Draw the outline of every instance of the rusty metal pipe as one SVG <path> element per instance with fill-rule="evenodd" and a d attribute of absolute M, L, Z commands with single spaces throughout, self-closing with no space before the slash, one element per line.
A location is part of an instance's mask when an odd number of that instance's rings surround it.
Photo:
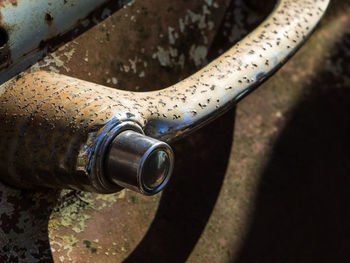
<path fill-rule="evenodd" d="M 255 88 L 280 67 L 304 43 L 324 14 L 329 0 L 280 0 L 273 12 L 258 28 L 220 57 L 192 76 L 168 88 L 158 91 L 137 93 L 111 89 L 103 86 L 57 74 L 45 72 L 39 72 L 15 78 L 0 87 L 0 120 L 3 124 L 0 129 L 0 167 L 2 179 L 15 185 L 26 187 L 31 187 L 39 185 L 53 187 L 64 187 L 104 193 L 116 191 L 123 185 L 144 193 L 143 180 L 139 178 L 142 156 L 141 152 L 147 152 L 147 147 L 143 149 L 135 141 L 138 136 L 129 136 L 130 140 L 122 137 L 122 145 L 114 141 L 127 130 L 166 141 L 170 141 L 185 135 L 221 114 Z M 126 151 L 129 157 L 121 156 L 123 147 L 137 147 Z M 116 173 L 110 174 L 114 167 L 120 167 L 120 176 Z M 164 164 L 169 172 L 166 176 L 167 181 L 171 173 L 170 164 Z M 133 165 L 132 158 L 138 161 Z M 168 159 L 172 158 L 168 152 Z"/>

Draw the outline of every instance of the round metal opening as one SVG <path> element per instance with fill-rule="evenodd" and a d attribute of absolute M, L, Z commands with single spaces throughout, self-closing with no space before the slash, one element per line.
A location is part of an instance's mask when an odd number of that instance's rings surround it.
<path fill-rule="evenodd" d="M 144 187 L 151 191 L 153 191 L 161 186 L 167 177 L 169 173 L 171 162 L 169 155 L 165 150 L 161 149 L 154 151 L 148 156 L 143 165 L 142 174 L 141 173 L 142 180 Z"/>

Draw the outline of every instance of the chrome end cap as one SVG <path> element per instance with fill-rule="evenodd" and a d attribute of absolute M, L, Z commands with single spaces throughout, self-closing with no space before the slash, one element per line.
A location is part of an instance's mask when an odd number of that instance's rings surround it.
<path fill-rule="evenodd" d="M 131 130 L 126 130 L 117 135 L 111 143 L 109 149 L 106 153 L 105 162 L 105 174 L 112 182 L 124 187 L 146 195 L 152 195 L 157 193 L 163 189 L 167 184 L 173 171 L 174 163 L 174 155 L 170 146 L 163 142 Z"/>

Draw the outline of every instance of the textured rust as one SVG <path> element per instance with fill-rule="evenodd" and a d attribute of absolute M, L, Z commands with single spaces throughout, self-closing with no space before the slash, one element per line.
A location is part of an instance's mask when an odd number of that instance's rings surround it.
<path fill-rule="evenodd" d="M 179 18 L 187 17 L 187 10 L 201 15 L 203 3 L 198 1 L 157 1 L 137 2 L 117 12 L 101 24 L 93 28 L 42 61 L 39 67 L 102 84 L 107 84 L 113 87 L 124 84 L 124 89 L 135 90 L 139 87 L 143 90 L 158 89 L 169 85 L 186 76 L 198 68 L 188 54 L 192 44 L 203 45 L 209 48 L 225 9 L 225 1 L 219 0 L 219 8 L 209 7 L 211 14 L 205 16 L 206 20 L 215 22 L 215 28 L 198 28 L 199 21 L 187 24 L 184 32 L 180 33 Z M 157 207 L 160 196 L 147 198 L 128 191 L 117 194 L 102 196 L 68 190 L 57 196 L 50 190 L 44 193 L 34 192 L 33 197 L 21 191 L 0 184 L 2 193 L 1 214 L 6 214 L 12 223 L 7 226 L 13 233 L 0 240 L 3 250 L 0 251 L 2 262 L 11 262 L 19 258 L 24 262 L 71 262 L 110 262 L 121 262 L 139 242 L 147 231 Z M 161 66 L 158 59 L 152 59 L 152 54 L 157 51 L 158 44 L 166 49 L 170 47 L 182 50 L 187 57 L 183 68 L 179 65 L 175 65 L 170 70 L 168 66 Z M 137 73 L 122 71 L 119 65 L 123 61 L 125 68 L 130 64 L 129 60 L 135 60 L 135 54 L 143 61 L 137 61 Z M 40 209 L 29 209 L 15 205 L 16 216 L 11 216 L 13 204 L 27 203 L 32 200 L 41 204 Z M 180 34 L 175 44 L 169 45 L 167 36 L 169 27 L 174 27 Z M 193 39 L 189 30 L 201 32 L 201 37 Z M 46 200 L 57 200 L 58 205 L 47 204 Z M 142 27 L 147 24 L 152 25 L 162 24 L 162 29 L 152 26 Z M 142 70 L 146 71 L 144 77 L 138 76 Z M 36 65 L 28 71 L 38 70 L 38 65 Z M 14 196 L 6 203 L 7 195 Z M 124 40 L 128 43 L 128 49 L 125 50 Z M 135 16 L 136 23 L 130 19 Z M 50 215 L 49 223 L 46 215 Z M 85 245 L 90 243 L 90 249 Z M 157 83 L 153 80 L 157 76 Z M 115 79 L 119 79 L 117 85 Z M 162 33 L 164 38 L 159 37 Z"/>
<path fill-rule="evenodd" d="M 276 122 L 281 126 L 280 119 L 275 111 L 282 109 L 288 111 L 285 101 L 289 102 L 296 84 L 299 90 L 306 89 L 309 82 L 303 82 L 312 80 L 309 75 L 317 72 L 312 61 L 316 57 L 321 57 L 316 52 L 325 50 L 314 48 L 325 42 L 324 31 L 321 31 L 307 50 L 315 53 L 304 52 L 276 76 L 264 88 L 240 105 L 236 142 L 232 158 L 223 187 L 214 212 L 200 240 L 191 256 L 189 262 L 227 262 L 234 258 L 233 250 L 237 250 L 239 246 L 236 240 L 244 237 L 242 226 L 249 222 L 242 211 L 246 211 L 250 201 L 252 180 L 258 181 L 255 167 L 264 163 L 260 155 L 266 156 L 266 150 L 275 136 Z M 178 146 L 179 151 L 183 149 L 182 154 L 178 155 L 180 160 L 186 163 L 177 170 L 177 179 L 183 175 L 182 184 L 177 180 L 179 188 L 171 187 L 164 197 L 163 202 L 155 221 L 140 248 L 136 248 L 135 254 L 141 256 L 157 255 L 158 250 L 164 251 L 161 258 L 170 262 L 185 256 L 189 242 L 176 227 L 182 224 L 187 230 L 189 237 L 193 237 L 193 228 L 203 216 L 198 210 L 209 200 L 207 184 L 200 188 L 193 182 L 191 191 L 178 191 L 185 184 L 189 184 L 189 177 L 197 176 L 201 180 L 205 177 L 218 179 L 224 177 L 218 170 L 227 168 L 222 162 L 216 169 L 201 169 L 202 173 L 193 168 L 193 162 L 200 166 L 210 163 L 216 158 L 210 154 L 213 150 L 223 152 L 230 148 L 230 143 L 222 143 L 227 147 L 218 147 L 214 143 L 210 149 L 207 143 L 214 137 L 216 142 L 222 142 L 222 130 L 230 129 L 232 117 L 228 116 L 223 120 L 216 121 L 211 129 L 200 131 Z M 70 256 L 74 262 L 121 262 L 135 247 L 146 231 L 157 205 L 156 200 L 143 199 L 128 192 L 124 200 L 113 203 L 113 207 L 101 211 L 95 208 L 88 210 L 77 210 L 82 214 L 91 216 L 84 230 L 78 234 L 70 229 L 81 221 L 77 220 L 67 227 L 66 222 L 59 225 L 49 226 L 52 232 L 51 239 L 55 262 L 61 262 L 61 255 L 66 261 Z M 42 262 L 51 262 L 51 253 L 45 238 L 46 225 L 41 223 L 38 227 L 42 234 L 42 240 L 35 234 L 34 225 L 38 226 L 36 218 L 43 218 L 43 213 L 26 217 L 31 219 L 25 228 L 18 227 L 19 222 L 15 216 L 23 218 L 25 213 L 21 212 L 12 217 L 12 225 L 16 232 L 7 243 L 3 242 L 2 261 L 9 262 L 16 260 L 15 251 L 21 251 L 17 255 L 29 260 L 34 257 Z M 98 45 L 89 48 L 89 62 L 79 70 L 79 63 L 73 65 L 67 62 L 66 66 L 70 71 L 51 63 L 51 66 L 65 74 L 82 75 L 86 78 L 97 79 L 99 83 L 103 84 L 114 75 L 100 73 L 100 67 L 92 63 L 102 57 L 91 55 L 93 50 L 98 49 Z M 59 206 L 56 213 L 65 216 L 63 207 L 91 203 L 96 199 L 74 193 L 75 199 L 67 198 L 67 204 Z M 18 203 L 31 199 L 19 192 L 13 192 L 8 204 Z M 134 77 L 135 86 L 128 88 L 134 90 L 136 85 L 148 90 L 150 86 L 163 87 L 158 82 L 153 85 L 144 85 L 143 79 Z M 31 239 L 24 235 L 25 230 L 30 231 L 37 240 L 27 247 L 28 254 L 24 253 L 24 242 Z M 329 30 L 327 41 L 333 41 L 335 31 Z M 30 205 L 17 208 L 31 215 L 32 210 L 28 211 Z M 37 196 L 33 200 L 44 200 L 49 195 Z M 5 194 L 10 188 L 2 188 L 2 196 L 6 201 Z M 343 61 L 343 57 L 330 66 L 337 69 L 338 62 Z M 190 202 L 197 197 L 203 196 L 199 203 Z M 294 82 L 296 76 L 302 80 L 303 85 Z M 174 74 L 168 72 L 167 77 L 175 79 Z M 339 79 L 336 85 L 344 85 L 343 80 Z M 69 51 L 75 44 L 67 47 L 65 51 Z M 171 218 L 177 214 L 173 211 L 178 211 L 179 217 Z M 32 252 L 35 246 L 40 252 Z M 185 215 L 186 221 L 178 220 Z M 191 156 L 181 159 L 189 152 Z M 17 237 L 19 241 L 15 243 L 13 236 Z M 341 26 L 349 23 L 343 20 Z M 223 153 L 223 159 L 230 153 Z M 130 52 L 130 59 L 135 54 Z M 174 236 L 179 237 L 174 243 Z M 155 71 L 163 72 L 164 68 Z M 191 209 L 183 210 L 184 206 Z M 175 227 L 169 231 L 169 226 Z M 305 76 L 304 71 L 310 72 Z M 161 234 L 160 229 L 166 231 Z M 65 58 L 62 51 L 61 57 Z M 304 58 L 310 56 L 310 60 Z M 91 76 L 87 75 L 90 70 Z M 110 82 L 111 86 L 116 84 Z"/>
<path fill-rule="evenodd" d="M 199 68 L 188 55 L 192 44 L 203 45 L 209 49 L 226 7 L 223 0 L 218 1 L 218 7 L 209 7 L 211 14 L 204 15 L 202 2 L 194 1 L 161 1 L 155 0 L 145 2 L 138 1 L 114 14 L 100 25 L 93 28 L 27 71 L 34 71 L 42 68 L 76 77 L 83 78 L 101 84 L 108 84 L 113 87 L 120 84 L 126 89 L 135 90 L 139 87 L 143 90 L 158 89 L 170 85 Z M 10 216 L 12 223 L 9 228 L 18 229 L 20 233 L 12 231 L 12 235 L 0 240 L 3 250 L 1 250 L 1 261 L 10 262 L 20 257 L 25 262 L 63 262 L 71 260 L 75 262 L 121 262 L 144 236 L 157 208 L 157 201 L 160 197 L 145 198 L 129 191 L 111 195 L 95 195 L 73 191 L 64 191 L 59 197 L 50 190 L 42 194 L 35 192 L 33 199 L 42 204 L 39 212 L 16 206 L 18 219 Z M 174 65 L 170 70 L 168 66 L 161 66 L 158 60 L 151 57 L 158 45 L 166 49 L 170 48 L 182 50 L 187 57 L 183 69 L 180 64 Z M 12 204 L 24 203 L 33 198 L 20 191 L 0 184 L 2 193 L 1 214 L 12 214 Z M 200 21 L 189 22 L 184 31 L 180 33 L 179 18 L 188 17 L 187 9 L 209 21 L 213 21 L 216 27 L 199 28 Z M 123 61 L 125 68 L 130 64 L 130 60 L 135 60 L 135 54 L 143 61 L 137 61 L 137 72 L 122 70 L 119 65 Z M 175 44 L 168 44 L 168 27 L 174 27 L 180 35 Z M 199 38 L 193 39 L 190 31 L 196 30 L 202 34 Z M 44 201 L 54 199 L 59 203 L 55 208 Z M 6 197 L 9 193 L 12 197 L 11 202 L 6 202 Z M 162 28 L 152 26 L 142 27 L 148 24 L 156 25 L 161 24 Z M 145 76 L 139 77 L 141 70 L 145 70 Z M 130 46 L 125 50 L 124 40 Z M 49 222 L 47 222 L 47 214 L 51 214 Z M 130 19 L 135 16 L 136 23 Z M 90 248 L 85 247 L 90 242 Z M 154 76 L 158 78 L 154 83 Z M 27 224 L 19 225 L 23 221 Z M 96 254 L 91 251 L 97 249 Z"/>
<path fill-rule="evenodd" d="M 87 182 L 86 174 L 80 174 L 79 171 L 75 171 L 78 154 L 81 146 L 87 139 L 88 134 L 97 130 L 104 124 L 113 118 L 110 110 L 102 111 L 111 107 L 100 99 L 108 98 L 108 93 L 101 87 L 97 85 L 92 85 L 72 79 L 63 78 L 55 74 L 43 72 L 39 74 L 31 74 L 19 79 L 16 83 L 9 83 L 1 100 L 1 121 L 6 124 L 7 128 L 1 131 L 1 141 L 2 149 L 1 156 L 5 157 L 0 163 L 10 174 L 36 174 L 35 179 L 22 179 L 17 177 L 13 182 L 17 185 L 29 186 L 43 180 L 48 182 L 47 186 L 61 185 L 65 184 L 72 185 L 76 184 L 75 180 Z M 11 140 L 11 134 L 17 131 L 18 135 L 16 140 Z M 7 154 L 5 148 L 11 149 L 12 154 Z M 50 134 L 50 137 L 44 138 L 43 134 Z M 21 166 L 19 160 L 26 159 Z M 22 87 L 17 90 L 19 82 Z M 78 178 L 71 177 L 74 173 Z M 48 180 L 49 173 L 52 179 Z"/>
<path fill-rule="evenodd" d="M 90 156 L 83 157 L 85 164 L 79 158 L 82 148 L 86 145 L 89 153 L 94 151 L 99 137 L 92 133 L 100 132 L 112 122 L 133 121 L 141 125 L 146 134 L 168 140 L 185 135 L 191 130 L 202 126 L 214 117 L 214 113 L 219 114 L 251 91 L 282 64 L 305 40 L 324 12 L 328 2 L 320 0 L 314 3 L 301 0 L 296 2 L 292 1 L 281 1 L 271 16 L 249 36 L 237 44 L 220 57 L 192 76 L 164 90 L 147 93 L 135 93 L 116 90 L 80 80 L 52 73 L 40 72 L 29 74 L 5 84 L 0 99 L 0 114 L 2 123 L 7 125 L 1 129 L 1 149 L 0 156 L 4 156 L 0 162 L 0 167 L 7 171 L 3 178 L 23 186 L 41 185 L 48 186 L 66 186 L 89 190 Z M 204 54 L 206 50 L 199 46 L 194 53 Z M 92 141 L 90 146 L 88 140 L 91 136 L 95 136 L 96 142 Z M 78 169 L 78 165 L 85 167 L 85 173 Z M 47 180 L 48 173 L 52 173 L 52 180 Z M 291 19 L 297 15 L 306 19 Z M 285 30 L 291 28 L 295 30 L 290 32 Z M 160 62 L 164 64 L 164 59 L 160 57 Z"/>

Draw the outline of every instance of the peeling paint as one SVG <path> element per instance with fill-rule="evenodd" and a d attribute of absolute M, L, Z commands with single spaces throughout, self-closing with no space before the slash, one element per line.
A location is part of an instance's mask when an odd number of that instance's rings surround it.
<path fill-rule="evenodd" d="M 207 48 L 204 46 L 198 46 L 192 45 L 190 51 L 189 56 L 190 54 L 191 61 L 192 59 L 197 67 L 198 65 L 198 67 L 206 63 L 206 59 L 208 52 Z"/>

